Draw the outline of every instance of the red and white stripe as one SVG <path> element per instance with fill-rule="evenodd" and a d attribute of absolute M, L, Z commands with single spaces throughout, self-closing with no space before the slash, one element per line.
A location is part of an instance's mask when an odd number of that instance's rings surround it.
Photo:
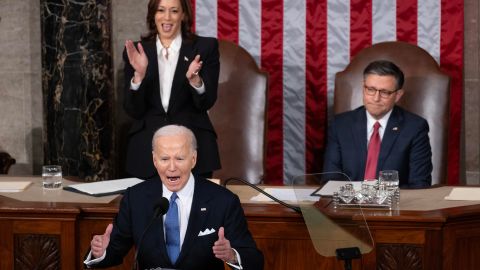
<path fill-rule="evenodd" d="M 347 1 L 327 0 L 191 0 L 194 7 L 195 29 L 198 34 L 233 41 L 246 49 L 263 69 L 269 72 L 267 158 L 266 182 L 272 184 L 292 183 L 297 175 L 321 171 L 321 164 L 325 141 L 327 121 L 333 101 L 334 74 L 344 69 L 354 55 L 364 48 L 383 41 L 399 40 L 416 44 L 428 51 L 440 64 L 442 69 L 450 75 L 452 79 L 449 149 L 449 183 L 458 183 L 459 147 L 462 92 L 463 52 L 463 0 L 353 0 Z"/>

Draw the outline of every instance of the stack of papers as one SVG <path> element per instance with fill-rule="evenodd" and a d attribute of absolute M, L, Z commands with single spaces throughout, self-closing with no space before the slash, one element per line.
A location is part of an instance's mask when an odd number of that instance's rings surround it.
<path fill-rule="evenodd" d="M 30 181 L 4 181 L 6 182 L 1 181 L 0 184 L 0 192 L 20 192 L 26 189 L 32 182 Z"/>
<path fill-rule="evenodd" d="M 64 187 L 63 189 L 69 191 L 76 192 L 98 197 L 99 196 L 104 196 L 123 193 L 126 189 L 139 183 L 143 182 L 143 180 L 136 178 L 124 178 L 126 179 L 111 180 L 95 182 L 89 183 L 75 184 Z"/>
<path fill-rule="evenodd" d="M 450 194 L 445 197 L 445 200 L 450 200 L 469 201 L 476 201 L 480 200 L 480 188 L 476 187 L 456 187 L 451 190 Z"/>

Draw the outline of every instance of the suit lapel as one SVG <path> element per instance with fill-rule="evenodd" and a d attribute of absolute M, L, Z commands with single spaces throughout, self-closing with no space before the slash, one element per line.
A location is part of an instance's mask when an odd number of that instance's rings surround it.
<path fill-rule="evenodd" d="M 148 80 L 151 80 L 152 84 L 153 94 L 152 92 L 153 98 L 152 102 L 156 103 L 156 107 L 165 112 L 162 105 L 161 97 L 160 92 L 159 77 L 158 58 L 157 54 L 156 41 L 152 40 L 153 41 L 147 41 L 142 43 L 145 53 L 147 56 L 149 69 L 147 71 Z"/>
<path fill-rule="evenodd" d="M 359 171 L 364 171 L 366 165 L 367 149 L 367 136 L 366 121 L 367 123 L 366 115 L 366 111 L 364 107 L 358 109 L 354 117 L 355 117 L 354 122 L 352 126 L 352 136 L 354 139 L 355 148 L 357 151 L 359 157 L 358 159 L 360 163 L 358 164 L 359 168 Z"/>
<path fill-rule="evenodd" d="M 382 168 L 385 161 L 391 151 L 394 144 L 397 139 L 402 127 L 403 121 L 403 117 L 397 106 L 395 106 L 389 119 L 382 139 L 381 146 L 378 163 L 377 168 Z"/>
<path fill-rule="evenodd" d="M 195 186 L 190 215 L 186 233 L 179 257 L 177 260 L 177 265 L 183 260 L 187 257 L 189 251 L 193 245 L 199 233 L 203 229 L 205 229 L 208 212 L 213 210 L 213 207 L 209 203 L 211 196 L 203 190 L 203 181 L 207 181 L 204 179 L 195 178 Z"/>
<path fill-rule="evenodd" d="M 169 105 L 169 111 L 175 110 L 176 99 L 177 99 L 179 94 L 183 94 L 177 91 L 185 91 L 183 85 L 186 81 L 186 74 L 187 70 L 195 55 L 194 54 L 195 52 L 193 48 L 193 43 L 183 40 L 180 50 L 176 68 L 172 84 L 172 90 Z"/>

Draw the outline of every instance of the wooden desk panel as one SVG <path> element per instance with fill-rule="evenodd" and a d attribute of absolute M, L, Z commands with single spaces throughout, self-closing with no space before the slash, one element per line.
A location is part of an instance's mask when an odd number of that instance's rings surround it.
<path fill-rule="evenodd" d="M 480 269 L 480 243 L 480 205 L 465 206 L 426 211 L 410 211 L 364 210 L 365 217 L 375 242 L 375 251 L 364 256 L 362 269 L 447 269 L 451 270 L 462 269 Z M 322 212 L 334 219 L 343 218 L 348 211 L 344 209 L 334 209 L 330 207 L 328 199 L 322 199 L 317 205 Z M 353 220 L 362 218 L 352 216 Z"/>
<path fill-rule="evenodd" d="M 48 211 L 43 204 L 38 205 L 38 209 L 30 206 L 23 208 L 20 203 L 17 208 L 13 207 L 9 203 L 5 204 L 3 199 L 0 204 L 2 207 L 0 211 L 0 269 L 57 269 L 60 267 L 63 269 L 75 269 L 75 260 L 65 258 L 76 258 L 76 248 L 75 250 L 76 239 L 75 235 L 77 218 L 80 212 L 79 209 L 68 207 L 59 207 Z"/>
<path fill-rule="evenodd" d="M 302 216 L 289 209 L 279 205 L 271 204 L 260 205 L 256 204 L 242 204 L 248 221 L 249 229 L 254 237 L 258 247 L 263 252 L 265 259 L 265 269 L 322 269 L 343 270 L 343 264 L 339 262 L 334 258 L 326 258 L 317 254 L 309 236 L 308 231 Z"/>
<path fill-rule="evenodd" d="M 364 211 L 368 225 L 375 241 L 375 249 L 353 263 L 353 269 L 480 269 L 480 205 L 473 205 L 430 211 L 402 211 L 370 210 Z M 41 269 L 82 269 L 83 256 L 88 249 L 92 235 L 103 233 L 106 227 L 112 220 L 118 209 L 120 197 L 108 204 L 50 203 L 23 202 L 0 196 L 0 269 L 29 269 L 28 264 L 42 265 Z M 326 258 L 317 254 L 310 240 L 308 232 L 302 216 L 282 206 L 268 203 L 250 203 L 243 201 L 243 206 L 250 229 L 259 247 L 265 255 L 265 270 L 299 269 L 343 269 L 343 264 L 334 258 Z M 318 205 L 325 214 L 338 221 L 355 223 L 362 219 L 353 211 L 342 209 L 331 209 L 328 200 L 323 199 Z M 113 269 L 131 269 L 133 250 L 122 265 Z M 31 257 L 30 261 L 26 262 L 21 259 L 26 253 Z M 48 251 L 48 256 L 39 251 Z M 42 250 L 39 246 L 48 247 Z"/>

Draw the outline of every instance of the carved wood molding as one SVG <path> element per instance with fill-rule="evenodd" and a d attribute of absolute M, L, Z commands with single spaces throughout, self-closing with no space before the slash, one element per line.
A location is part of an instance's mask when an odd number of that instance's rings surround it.
<path fill-rule="evenodd" d="M 14 269 L 18 270 L 25 269 L 34 269 L 55 270 L 61 268 L 60 251 L 60 237 L 56 235 L 20 234 L 16 234 L 14 237 Z"/>
<path fill-rule="evenodd" d="M 423 254 L 423 250 L 421 246 L 400 244 L 377 244 L 377 269 L 382 270 L 398 270 L 407 269 L 412 270 L 423 269 L 423 264 L 422 260 Z"/>

